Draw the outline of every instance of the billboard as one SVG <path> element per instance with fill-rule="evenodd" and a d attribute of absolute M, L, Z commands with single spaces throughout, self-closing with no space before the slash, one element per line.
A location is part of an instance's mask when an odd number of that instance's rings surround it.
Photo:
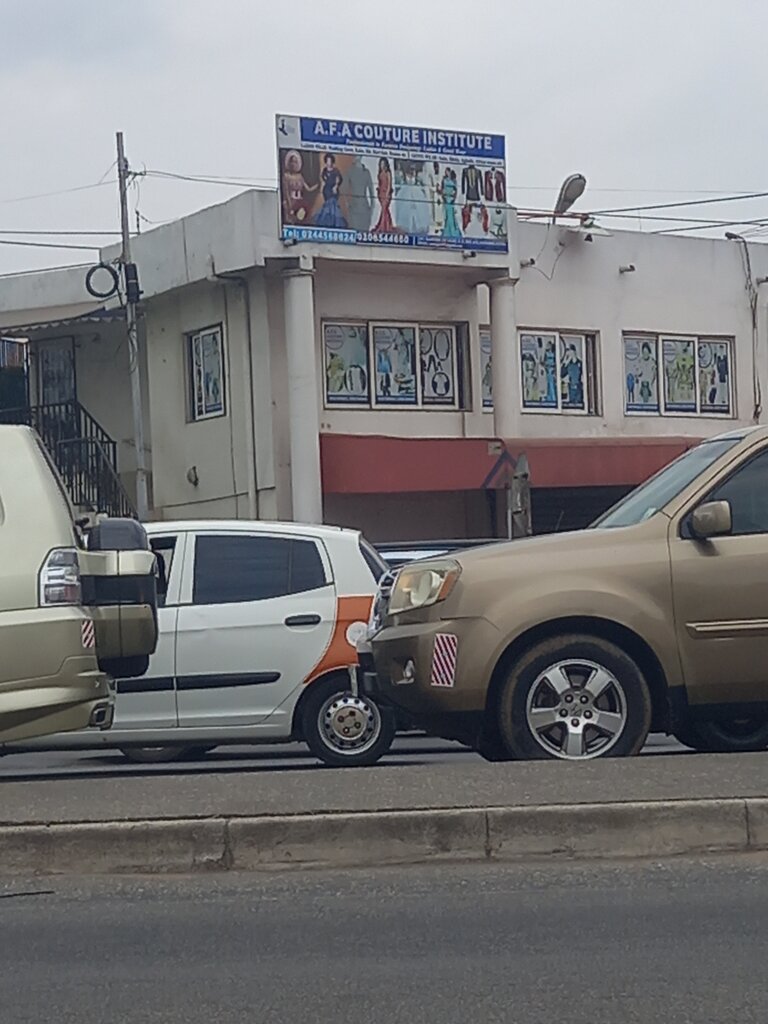
<path fill-rule="evenodd" d="M 279 115 L 276 119 L 280 197 L 280 234 L 286 240 L 499 252 L 507 252 L 507 217 L 505 143 L 503 135 Z"/>

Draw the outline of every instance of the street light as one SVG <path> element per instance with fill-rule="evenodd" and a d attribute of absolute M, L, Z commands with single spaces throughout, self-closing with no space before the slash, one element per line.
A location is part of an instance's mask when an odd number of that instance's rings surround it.
<path fill-rule="evenodd" d="M 585 190 L 587 182 L 583 174 L 573 174 L 565 179 L 560 189 L 558 197 L 553 213 L 553 223 L 557 218 L 567 212 L 576 201 L 581 197 Z"/>

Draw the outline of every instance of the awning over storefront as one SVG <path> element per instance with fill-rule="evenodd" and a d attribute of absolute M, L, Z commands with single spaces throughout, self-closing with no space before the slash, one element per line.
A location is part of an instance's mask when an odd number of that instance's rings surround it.
<path fill-rule="evenodd" d="M 38 333 L 56 330 L 65 330 L 69 331 L 78 327 L 125 321 L 125 310 L 119 306 L 112 308 L 100 308 L 68 317 L 60 317 L 34 322 L 17 323 L 13 325 L 0 327 L 0 335 L 5 338 L 25 338 L 32 337 Z"/>
<path fill-rule="evenodd" d="M 491 439 L 459 438 L 402 438 L 372 436 L 322 434 L 321 439 L 323 489 L 325 494 L 363 494 L 473 490 L 505 487 L 516 458 L 523 452 L 528 458 L 532 487 L 539 488 L 637 485 L 699 441 L 694 438 L 625 438 L 532 439 L 501 442 Z"/>

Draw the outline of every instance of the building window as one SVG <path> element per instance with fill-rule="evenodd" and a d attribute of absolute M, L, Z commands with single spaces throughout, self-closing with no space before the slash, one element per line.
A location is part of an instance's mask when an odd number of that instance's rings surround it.
<path fill-rule="evenodd" d="M 322 325 L 325 407 L 344 406 L 386 408 L 459 409 L 462 398 L 461 364 L 456 325 L 448 324 L 326 322 Z"/>
<path fill-rule="evenodd" d="M 598 414 L 598 382 L 596 336 L 578 332 L 550 331 L 529 332 L 524 330 L 519 336 L 523 411 L 532 411 Z"/>
<path fill-rule="evenodd" d="M 367 406 L 370 402 L 370 382 L 367 327 L 363 324 L 345 323 L 323 324 L 323 356 L 326 405 L 358 405 Z"/>
<path fill-rule="evenodd" d="M 225 372 L 223 334 L 221 325 L 216 325 L 187 335 L 187 359 L 189 402 L 189 418 L 194 422 L 226 415 Z"/>
<path fill-rule="evenodd" d="M 480 349 L 480 367 L 482 398 L 483 409 L 493 409 L 492 378 L 492 348 L 491 333 L 489 329 L 483 328 L 479 331 Z"/>
<path fill-rule="evenodd" d="M 732 407 L 732 340 L 691 336 L 645 335 L 625 335 L 623 339 L 625 411 L 631 413 L 678 415 L 695 414 L 731 416 Z"/>

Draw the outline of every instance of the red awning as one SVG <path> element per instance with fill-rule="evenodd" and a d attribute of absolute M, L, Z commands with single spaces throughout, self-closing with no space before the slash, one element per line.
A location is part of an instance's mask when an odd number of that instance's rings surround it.
<path fill-rule="evenodd" d="M 321 453 L 324 494 L 361 494 L 472 490 L 503 487 L 509 475 L 509 468 L 522 452 L 528 457 L 532 486 L 537 488 L 624 485 L 638 484 L 699 441 L 693 438 L 647 438 L 643 437 L 511 440 L 503 443 L 492 439 L 458 438 L 401 438 L 377 436 L 321 434 Z"/>

